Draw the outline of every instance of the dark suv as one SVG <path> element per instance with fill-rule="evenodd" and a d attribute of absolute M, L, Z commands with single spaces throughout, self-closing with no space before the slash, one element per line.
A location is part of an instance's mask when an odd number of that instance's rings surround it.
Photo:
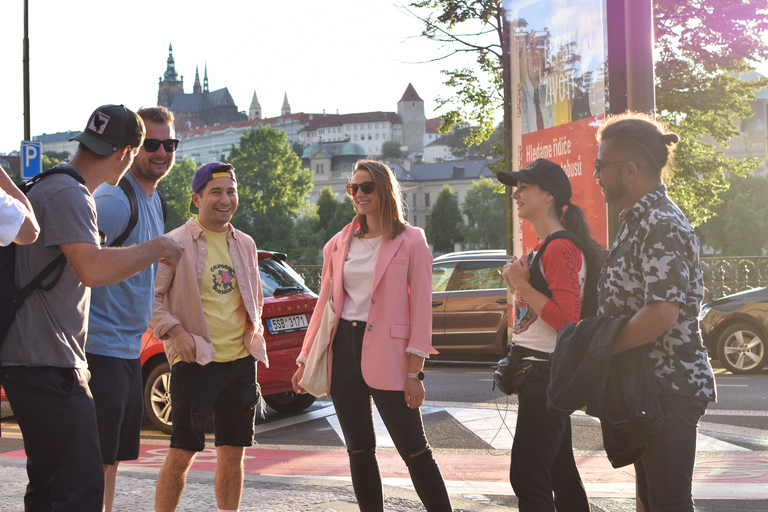
<path fill-rule="evenodd" d="M 437 358 L 449 357 L 498 359 L 506 354 L 508 320 L 510 315 L 507 305 L 507 289 L 501 274 L 508 257 L 503 249 L 484 251 L 466 251 L 447 254 L 434 258 L 432 269 L 432 314 L 433 318 L 432 339 L 433 346 L 441 353 Z"/>

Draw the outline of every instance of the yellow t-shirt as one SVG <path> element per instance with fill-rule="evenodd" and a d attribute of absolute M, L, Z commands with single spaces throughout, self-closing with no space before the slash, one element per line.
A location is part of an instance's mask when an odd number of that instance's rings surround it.
<path fill-rule="evenodd" d="M 205 268 L 200 293 L 204 314 L 215 350 L 213 362 L 226 362 L 246 357 L 249 353 L 243 342 L 243 337 L 248 327 L 248 315 L 238 287 L 235 272 L 229 252 L 227 241 L 228 232 L 218 233 L 210 231 L 201 226 L 207 239 L 207 250 Z"/>

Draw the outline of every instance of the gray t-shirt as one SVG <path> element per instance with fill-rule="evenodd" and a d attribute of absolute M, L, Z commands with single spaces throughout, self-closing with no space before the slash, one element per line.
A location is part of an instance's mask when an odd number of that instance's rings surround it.
<path fill-rule="evenodd" d="M 87 328 L 87 314 L 90 302 L 90 289 L 80 282 L 68 262 L 60 279 L 51 291 L 35 290 L 16 314 L 15 321 L 9 330 L 0 350 L 0 360 L 3 366 L 23 365 L 28 366 L 47 366 L 71 368 L 87 368 L 84 350 Z M 40 235 L 34 244 L 16 247 L 16 286 L 23 286 L 29 282 L 60 253 L 59 244 L 83 242 L 98 245 L 99 241 L 95 203 L 87 188 L 66 174 L 57 174 L 44 179 L 34 186 L 28 196 L 40 226 Z"/>

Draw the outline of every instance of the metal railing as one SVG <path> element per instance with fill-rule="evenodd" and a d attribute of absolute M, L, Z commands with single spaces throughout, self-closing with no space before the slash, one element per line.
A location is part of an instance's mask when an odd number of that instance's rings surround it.
<path fill-rule="evenodd" d="M 701 267 L 704 279 L 705 292 L 704 303 L 739 291 L 768 285 L 768 257 L 706 257 L 701 259 Z"/>
<path fill-rule="evenodd" d="M 768 285 L 768 257 L 705 257 L 700 259 L 705 288 L 704 303 L 729 294 L 744 290 Z M 308 287 L 316 293 L 319 293 L 322 265 L 299 265 L 294 268 L 304 279 Z"/>

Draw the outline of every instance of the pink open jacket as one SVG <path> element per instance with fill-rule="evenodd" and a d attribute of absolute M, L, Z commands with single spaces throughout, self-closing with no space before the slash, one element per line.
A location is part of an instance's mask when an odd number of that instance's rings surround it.
<path fill-rule="evenodd" d="M 405 231 L 392 240 L 382 240 L 374 270 L 370 308 L 366 330 L 363 340 L 362 369 L 364 379 L 370 387 L 383 390 L 404 390 L 410 355 L 405 349 L 410 347 L 427 354 L 437 354 L 431 345 L 432 318 L 431 297 L 431 271 L 432 257 L 422 229 L 406 225 Z M 306 333 L 301 355 L 307 357 L 315 338 L 330 291 L 331 278 L 333 278 L 333 300 L 337 314 L 341 312 L 346 297 L 342 269 L 348 253 L 351 239 L 359 224 L 357 218 L 325 244 L 320 293 L 315 312 L 319 313 L 312 316 Z M 331 343 L 328 360 L 328 375 L 332 374 L 333 347 Z M 338 315 L 333 330 L 334 336 L 339 322 Z"/>

